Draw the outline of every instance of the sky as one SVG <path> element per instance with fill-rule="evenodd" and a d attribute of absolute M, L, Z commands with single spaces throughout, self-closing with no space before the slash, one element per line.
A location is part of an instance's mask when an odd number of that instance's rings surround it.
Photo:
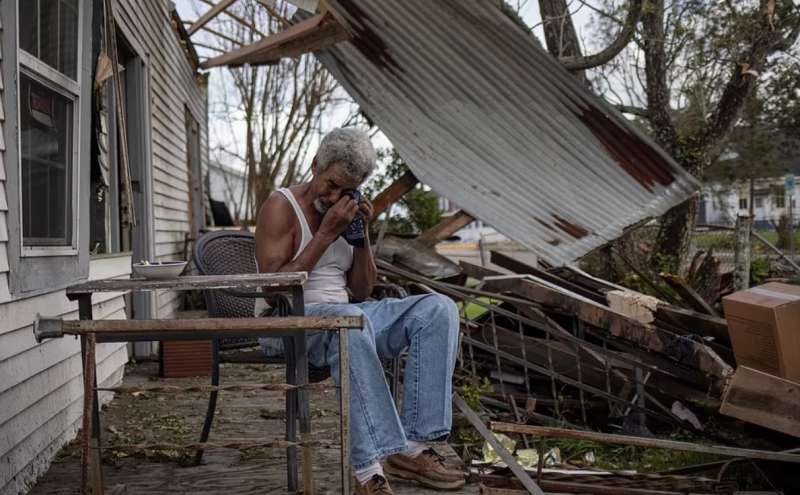
<path fill-rule="evenodd" d="M 214 68 L 209 70 L 210 111 L 209 116 L 209 144 L 212 160 L 218 160 L 235 168 L 243 169 L 243 164 L 229 156 L 222 148 L 236 152 L 244 147 L 244 124 L 234 125 L 232 131 L 229 125 L 215 116 L 215 103 L 227 96 L 236 96 L 236 89 L 226 86 L 224 78 L 225 68 Z M 591 17 L 591 9 L 585 5 L 598 2 L 595 0 L 567 0 L 580 39 L 587 45 L 585 50 L 594 51 L 589 36 L 589 24 Z M 544 43 L 537 0 L 506 0 L 519 9 L 520 15 L 527 24 L 533 27 L 534 34 Z M 199 0 L 175 0 L 176 6 L 181 18 L 185 21 L 193 21 L 210 7 Z M 323 123 L 323 127 L 331 127 L 345 120 L 350 111 L 350 106 L 340 106 L 328 116 L 329 123 Z M 391 143 L 380 131 L 373 136 L 373 145 L 377 148 L 391 148 Z M 210 34 L 201 30 L 192 36 L 193 42 L 214 45 L 209 40 Z M 205 48 L 196 46 L 197 51 L 201 58 L 217 54 Z M 312 158 L 316 143 L 312 143 L 308 161 Z M 212 20 L 210 27 L 214 25 Z"/>

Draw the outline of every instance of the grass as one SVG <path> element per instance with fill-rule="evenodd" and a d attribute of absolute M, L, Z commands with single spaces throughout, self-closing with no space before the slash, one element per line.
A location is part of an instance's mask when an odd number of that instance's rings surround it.
<path fill-rule="evenodd" d="M 562 461 L 581 461 L 586 453 L 593 452 L 595 459 L 593 467 L 615 471 L 622 471 L 627 470 L 641 472 L 656 472 L 686 466 L 721 460 L 723 457 L 700 453 L 661 449 L 604 444 L 594 442 L 566 439 L 550 439 L 545 442 L 545 451 L 557 446 L 561 452 Z M 669 439 L 678 440 L 677 436 L 673 435 Z"/>
<path fill-rule="evenodd" d="M 735 246 L 735 237 L 733 231 L 717 232 L 708 232 L 694 235 L 693 240 L 694 245 L 700 249 L 733 250 Z M 777 245 L 778 241 L 778 233 L 773 230 L 758 231 L 761 236 L 773 245 Z M 758 252 L 764 252 L 769 251 L 767 247 L 757 239 L 753 239 L 753 249 Z M 796 247 L 800 248 L 800 230 L 796 230 L 794 234 L 794 242 Z"/>

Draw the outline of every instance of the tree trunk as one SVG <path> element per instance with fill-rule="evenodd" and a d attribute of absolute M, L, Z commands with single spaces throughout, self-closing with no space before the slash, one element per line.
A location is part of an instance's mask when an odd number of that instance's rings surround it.
<path fill-rule="evenodd" d="M 543 20 L 543 27 L 547 49 L 550 54 L 557 58 L 566 57 L 580 57 L 582 54 L 579 42 L 572 18 L 569 12 L 566 0 L 539 0 L 540 13 Z M 584 70 L 572 72 L 586 87 L 591 87 Z"/>

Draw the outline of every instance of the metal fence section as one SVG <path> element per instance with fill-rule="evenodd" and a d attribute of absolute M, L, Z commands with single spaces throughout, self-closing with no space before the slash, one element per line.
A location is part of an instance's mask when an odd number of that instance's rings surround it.
<path fill-rule="evenodd" d="M 749 285 L 756 285 L 768 279 L 800 278 L 800 255 L 797 250 L 800 245 L 800 225 L 790 225 L 784 221 L 780 223 L 759 221 L 749 222 L 750 226 L 750 235 L 737 234 L 737 223 L 729 223 L 709 225 L 698 225 L 693 232 L 688 258 L 690 261 L 699 255 L 710 250 L 720 262 L 720 272 L 742 272 L 746 267 L 749 271 Z M 741 251 L 739 265 L 746 262 L 749 267 L 737 266 L 737 250 Z M 748 217 L 743 216 L 739 218 L 739 227 Z M 745 255 L 749 250 L 749 256 Z"/>

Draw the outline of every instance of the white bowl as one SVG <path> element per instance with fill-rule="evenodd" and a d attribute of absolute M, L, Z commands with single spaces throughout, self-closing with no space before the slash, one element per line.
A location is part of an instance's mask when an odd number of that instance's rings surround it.
<path fill-rule="evenodd" d="M 183 271 L 187 265 L 187 261 L 166 261 L 162 262 L 136 263 L 132 264 L 133 274 L 137 277 L 141 277 L 149 279 L 172 279 L 178 277 Z"/>

